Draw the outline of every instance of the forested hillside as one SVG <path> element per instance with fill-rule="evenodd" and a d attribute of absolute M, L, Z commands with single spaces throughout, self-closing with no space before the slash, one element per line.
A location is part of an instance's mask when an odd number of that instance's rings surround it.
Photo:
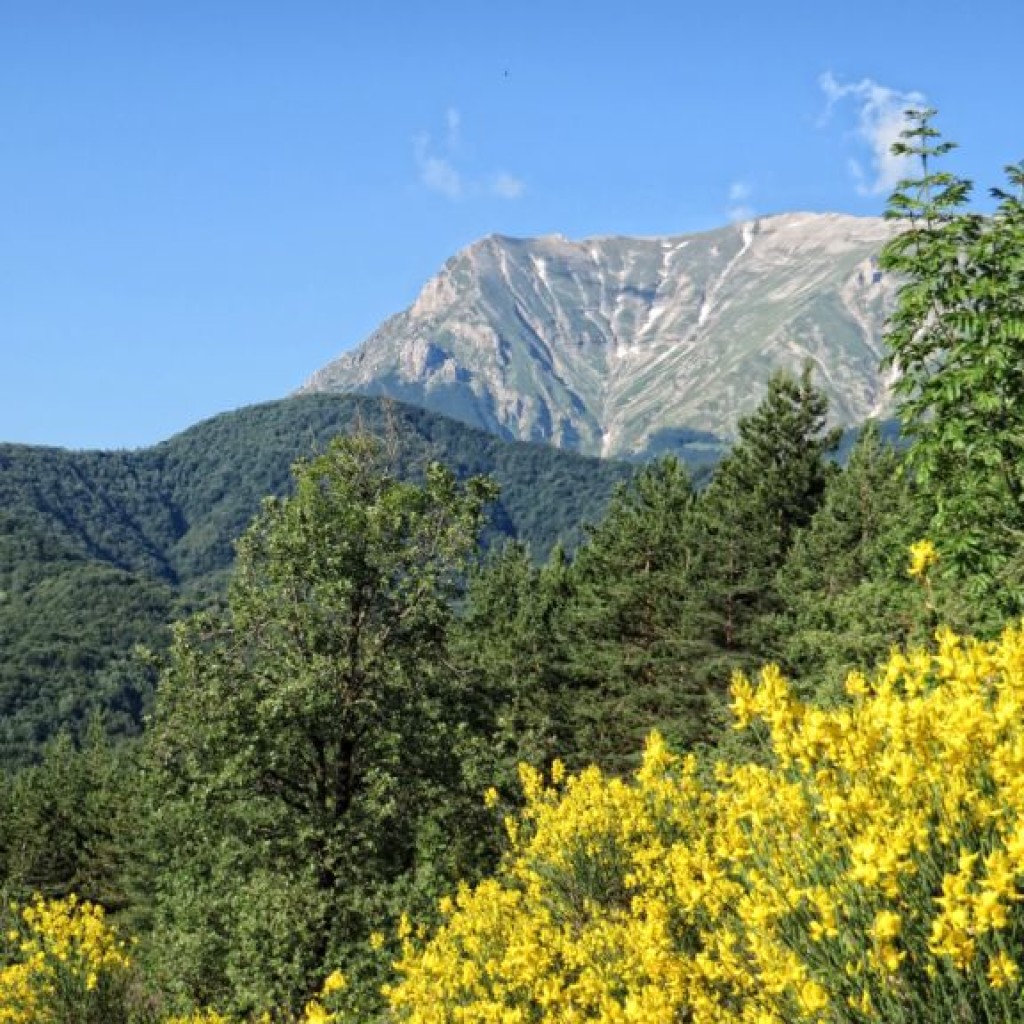
<path fill-rule="evenodd" d="M 492 506 L 483 541 L 516 537 L 542 559 L 557 541 L 571 548 L 579 540 L 583 523 L 598 519 L 615 485 L 633 471 L 627 466 L 585 458 L 539 446 L 506 442 L 428 412 L 383 400 L 341 396 L 306 396 L 240 410 L 208 420 L 151 449 L 94 453 L 0 444 L 0 764 L 23 764 L 37 756 L 45 740 L 67 725 L 79 735 L 92 712 L 102 710 L 112 735 L 137 734 L 157 677 L 152 664 L 134 649 L 142 644 L 159 653 L 166 647 L 171 620 L 222 595 L 237 541 L 265 497 L 289 491 L 291 465 L 298 457 L 315 455 L 336 435 L 363 431 L 383 439 L 398 475 L 419 480 L 432 460 L 441 460 L 461 478 L 480 473 L 491 474 L 502 490 Z"/>
<path fill-rule="evenodd" d="M 965 210 L 969 185 L 933 166 L 944 153 L 927 111 L 911 115 L 901 144 L 923 167 L 891 199 L 891 213 L 909 221 L 881 258 L 905 279 L 888 341 L 902 372 L 902 452 L 869 426 L 840 466 L 824 394 L 809 371 L 771 376 L 763 402 L 739 423 L 737 442 L 700 489 L 677 459 L 664 457 L 625 477 L 572 553 L 557 544 L 540 560 L 515 539 L 482 546 L 497 486 L 465 463 L 408 466 L 389 430 L 357 431 L 294 463 L 291 487 L 263 503 L 241 536 L 224 595 L 176 623 L 144 733 L 113 743 L 100 724 L 52 743 L 40 763 L 11 776 L 0 801 L 0 859 L 7 893 L 0 932 L 0 1015 L 12 1021 L 132 1024 L 538 1024 L 592 1021 L 610 1024 L 865 1024 L 869 1022 L 1009 1022 L 1024 1019 L 1024 634 L 1023 460 L 1024 414 L 1024 166 L 1013 167 L 991 217 Z M 194 565 L 192 580 L 215 580 L 206 542 L 182 545 L 167 566 Z M 33 549 L 70 566 L 82 553 L 69 534 L 51 549 L 37 531 Z M 212 511 L 226 492 L 209 473 L 194 481 L 194 502 Z M 123 521 L 120 536 L 154 536 Z"/>

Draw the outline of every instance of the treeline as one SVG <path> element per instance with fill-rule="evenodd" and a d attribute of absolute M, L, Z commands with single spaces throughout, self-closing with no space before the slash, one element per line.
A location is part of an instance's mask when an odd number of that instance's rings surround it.
<path fill-rule="evenodd" d="M 1013 790 L 1016 734 L 991 733 L 997 765 L 968 758 L 992 722 L 1009 729 L 1016 704 L 1018 642 L 982 649 L 946 634 L 934 674 L 931 658 L 894 656 L 877 696 L 860 718 L 849 703 L 868 690 L 865 675 L 894 647 L 928 643 L 940 621 L 954 629 L 993 636 L 1007 615 L 1020 614 L 1024 206 L 1007 193 L 992 218 L 961 212 L 965 189 L 954 178 L 929 172 L 894 196 L 893 213 L 910 221 L 882 262 L 907 278 L 891 344 L 905 377 L 905 454 L 865 429 L 844 468 L 830 458 L 839 441 L 808 369 L 800 378 L 779 375 L 704 488 L 666 457 L 624 481 L 573 554 L 557 546 L 539 561 L 521 542 L 489 547 L 480 542 L 498 491 L 488 476 L 467 476 L 432 462 L 416 480 L 397 472 L 393 451 L 365 435 L 333 442 L 324 454 L 297 464 L 287 497 L 269 498 L 243 535 L 225 598 L 175 626 L 151 718 L 139 740 L 111 746 L 97 721 L 81 743 L 58 740 L 39 764 L 11 780 L 0 808 L 0 861 L 9 897 L 77 895 L 106 907 L 138 939 L 130 981 L 89 1018 L 88 969 L 77 1004 L 81 1020 L 917 1019 L 931 984 L 951 995 L 946 1019 L 1013 1019 L 1020 904 L 1007 897 L 1005 943 L 962 999 L 971 918 L 951 912 L 981 882 L 957 843 L 1017 841 L 1016 806 L 992 801 Z M 942 847 L 917 889 L 944 895 L 935 973 L 910 960 L 898 984 L 802 966 L 812 943 L 839 936 L 830 909 L 849 893 L 814 884 L 819 851 L 836 852 L 838 870 L 879 879 L 886 854 Z M 893 917 L 858 918 L 867 953 L 850 969 L 897 973 L 905 959 Z M 904 701 L 946 682 L 971 687 L 999 669 L 1008 680 L 999 695 L 954 692 L 927 715 Z M 826 826 L 870 807 L 878 833 L 839 842 Z M 940 156 L 927 114 L 912 119 L 905 144 L 920 157 Z M 870 898 L 899 918 L 900 876 L 894 868 Z M 795 694 L 771 671 L 756 694 L 739 676 L 773 660 L 794 679 Z M 28 910 L 33 951 L 43 913 L 69 929 L 67 903 Z M 906 807 L 923 816 L 890 843 L 885 810 Z M 805 943 L 795 917 L 813 904 L 818 937 Z M 886 756 L 880 790 L 857 751 Z M 639 765 L 644 735 L 657 728 L 636 787 L 623 780 Z M 740 734 L 730 727 L 729 698 L 753 730 Z M 944 758 L 914 767 L 941 738 Z M 769 824 L 773 843 L 762 851 L 755 823 Z M 949 783 L 949 805 L 921 802 Z M 575 797 L 544 792 L 540 772 Z M 885 737 L 908 734 L 897 758 Z"/>

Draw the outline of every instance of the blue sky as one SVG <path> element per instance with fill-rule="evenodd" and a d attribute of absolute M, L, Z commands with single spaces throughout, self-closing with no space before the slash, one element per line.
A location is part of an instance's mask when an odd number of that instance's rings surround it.
<path fill-rule="evenodd" d="M 894 171 L 884 152 L 906 104 L 926 101 L 940 110 L 939 126 L 962 146 L 950 166 L 977 181 L 979 194 L 1002 182 L 1002 166 L 1024 157 L 1024 83 L 1019 72 L 1024 9 L 1019 0 L 930 0 L 675 2 L 488 2 L 185 0 L 0 0 L 0 440 L 82 447 L 132 447 L 155 442 L 215 412 L 286 395 L 316 370 L 412 301 L 422 284 L 459 248 L 490 232 L 518 235 L 674 234 L 711 228 L 736 218 L 800 209 L 880 214 Z"/>

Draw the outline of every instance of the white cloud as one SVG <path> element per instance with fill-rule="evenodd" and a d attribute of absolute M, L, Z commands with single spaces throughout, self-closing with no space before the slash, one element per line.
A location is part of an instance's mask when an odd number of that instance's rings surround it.
<path fill-rule="evenodd" d="M 906 158 L 896 156 L 890 151 L 905 126 L 904 114 L 907 109 L 923 107 L 927 99 L 918 91 L 903 92 L 880 84 L 868 78 L 856 82 L 842 83 L 830 71 L 820 75 L 819 84 L 826 97 L 827 105 L 823 121 L 827 121 L 836 106 L 845 101 L 851 101 L 855 107 L 857 119 L 856 136 L 869 152 L 867 170 L 859 159 L 851 158 L 848 162 L 848 167 L 858 192 L 863 195 L 876 195 L 891 191 L 899 180 L 906 175 Z"/>
<path fill-rule="evenodd" d="M 497 197 L 510 200 L 519 198 L 523 194 L 525 186 L 522 180 L 503 172 L 495 176 L 492 181 L 490 190 L 493 195 Z"/>
<path fill-rule="evenodd" d="M 414 152 L 421 183 L 429 190 L 454 201 L 462 197 L 464 189 L 462 177 L 448 158 L 434 154 L 431 150 L 431 142 L 428 134 L 420 134 L 414 141 Z"/>
<path fill-rule="evenodd" d="M 755 210 L 749 202 L 752 195 L 752 188 L 749 183 L 738 180 L 731 183 L 728 190 L 728 206 L 727 213 L 731 222 L 739 222 L 752 219 L 755 215 Z"/>
<path fill-rule="evenodd" d="M 524 192 L 525 186 L 522 180 L 504 171 L 482 178 L 468 177 L 459 167 L 462 144 L 462 119 L 460 110 L 450 106 L 445 112 L 445 129 L 443 141 L 438 146 L 429 132 L 421 132 L 413 139 L 413 150 L 420 183 L 427 189 L 453 201 L 474 195 L 486 195 L 507 200 L 518 199 Z"/>

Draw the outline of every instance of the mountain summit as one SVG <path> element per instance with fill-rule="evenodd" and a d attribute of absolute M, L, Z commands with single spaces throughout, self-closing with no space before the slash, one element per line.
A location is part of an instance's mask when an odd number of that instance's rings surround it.
<path fill-rule="evenodd" d="M 835 423 L 856 424 L 887 409 L 888 383 L 879 372 L 884 318 L 894 303 L 896 283 L 878 269 L 876 256 L 896 227 L 879 218 L 803 213 L 773 216 L 697 234 L 659 238 L 602 237 L 573 242 L 557 235 L 525 240 L 491 235 L 460 252 L 427 284 L 409 310 L 390 318 L 358 347 L 315 373 L 301 391 L 350 391 L 402 399 L 463 420 L 506 437 L 546 442 L 590 454 L 623 457 L 675 447 L 711 434 L 729 438 L 739 417 L 756 408 L 772 370 L 814 364 L 817 382 L 827 392 Z"/>

